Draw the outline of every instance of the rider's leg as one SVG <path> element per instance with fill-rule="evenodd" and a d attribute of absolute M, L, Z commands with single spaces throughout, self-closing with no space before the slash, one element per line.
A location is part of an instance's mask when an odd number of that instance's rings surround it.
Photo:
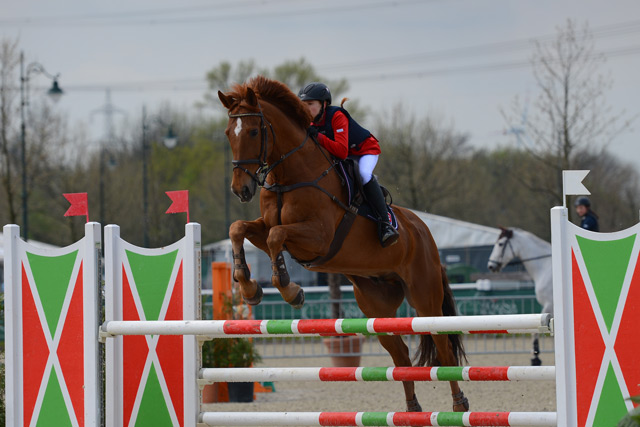
<path fill-rule="evenodd" d="M 360 158 L 358 163 L 360 174 L 362 179 L 364 192 L 366 197 L 373 209 L 379 222 L 379 236 L 382 247 L 387 247 L 397 242 L 399 235 L 397 231 L 390 223 L 387 212 L 387 208 L 382 191 L 376 179 L 372 174 L 378 159 L 378 155 L 365 155 Z"/>

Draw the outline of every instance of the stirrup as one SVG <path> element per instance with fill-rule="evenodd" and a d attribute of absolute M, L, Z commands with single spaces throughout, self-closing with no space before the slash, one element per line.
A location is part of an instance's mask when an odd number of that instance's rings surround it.
<path fill-rule="evenodd" d="M 463 391 L 461 390 L 460 392 L 456 394 L 452 394 L 453 402 L 453 408 L 455 411 L 455 406 L 459 405 L 463 405 L 465 411 L 469 411 L 469 404 L 468 400 L 464 395 Z"/>

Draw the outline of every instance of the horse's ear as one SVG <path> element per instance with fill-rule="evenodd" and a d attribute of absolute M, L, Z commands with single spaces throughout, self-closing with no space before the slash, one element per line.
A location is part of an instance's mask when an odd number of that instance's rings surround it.
<path fill-rule="evenodd" d="M 258 105 L 258 101 L 257 96 L 251 87 L 247 88 L 247 91 L 245 99 L 250 106 L 254 106 L 254 107 Z"/>
<path fill-rule="evenodd" d="M 221 102 L 225 108 L 230 109 L 231 106 L 234 100 L 231 96 L 226 95 L 220 91 L 218 91 L 218 96 Z"/>

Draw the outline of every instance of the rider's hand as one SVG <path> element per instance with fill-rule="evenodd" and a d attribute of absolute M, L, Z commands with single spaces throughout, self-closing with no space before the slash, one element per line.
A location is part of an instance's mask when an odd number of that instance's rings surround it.
<path fill-rule="evenodd" d="M 310 126 L 307 130 L 307 134 L 313 139 L 316 140 L 318 139 L 318 128 L 314 126 Z"/>

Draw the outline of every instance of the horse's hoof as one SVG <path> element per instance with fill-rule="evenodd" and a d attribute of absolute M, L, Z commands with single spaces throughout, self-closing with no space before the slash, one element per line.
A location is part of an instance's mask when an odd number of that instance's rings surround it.
<path fill-rule="evenodd" d="M 422 412 L 422 408 L 418 401 L 414 393 L 413 399 L 406 402 L 407 406 L 407 412 Z"/>
<path fill-rule="evenodd" d="M 257 290 L 254 296 L 250 298 L 245 298 L 243 295 L 243 300 L 249 305 L 253 306 L 257 305 L 262 301 L 263 297 L 263 291 L 262 287 L 258 285 Z"/>
<path fill-rule="evenodd" d="M 541 366 L 542 364 L 542 363 L 541 359 L 537 356 L 535 356 L 535 357 L 531 359 L 531 366 Z"/>
<path fill-rule="evenodd" d="M 464 412 L 468 411 L 470 407 L 469 404 L 468 400 L 464 395 L 464 394 L 461 390 L 459 393 L 455 394 L 452 395 L 453 399 L 453 411 L 456 412 Z"/>
<path fill-rule="evenodd" d="M 288 303 L 295 309 L 301 309 L 303 306 L 305 301 L 304 290 L 300 289 L 298 293 L 294 299 L 290 302 Z"/>

